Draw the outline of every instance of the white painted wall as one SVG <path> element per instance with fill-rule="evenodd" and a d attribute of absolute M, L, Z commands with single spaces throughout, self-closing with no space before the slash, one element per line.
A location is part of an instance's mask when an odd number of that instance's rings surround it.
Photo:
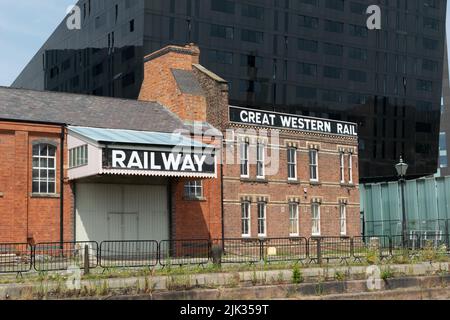
<path fill-rule="evenodd" d="M 95 145 L 82 140 L 74 136 L 69 133 L 68 138 L 68 148 L 67 153 L 69 153 L 69 150 L 84 145 L 88 144 L 88 165 L 74 168 L 68 170 L 69 179 L 72 180 L 79 179 L 91 176 L 97 175 L 100 171 L 102 167 L 102 149 Z"/>
<path fill-rule="evenodd" d="M 99 243 L 105 240 L 169 240 L 169 220 L 167 190 L 166 185 L 136 185 L 102 184 L 86 184 L 78 183 L 76 186 L 76 241 L 96 241 Z M 121 220 L 117 214 L 130 214 L 123 219 L 125 220 L 126 238 L 114 239 L 118 236 L 109 237 L 119 234 L 122 227 L 117 225 Z M 132 224 L 134 220 L 133 215 L 137 216 L 138 222 L 137 230 Z"/>

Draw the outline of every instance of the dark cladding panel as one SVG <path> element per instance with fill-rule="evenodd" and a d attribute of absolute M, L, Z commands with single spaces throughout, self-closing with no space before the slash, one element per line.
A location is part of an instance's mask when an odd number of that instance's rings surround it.
<path fill-rule="evenodd" d="M 401 153 L 410 166 L 409 173 L 413 176 L 434 174 L 437 168 L 439 131 L 446 8 L 446 0 L 392 1 L 380 4 L 383 20 L 382 29 L 378 31 L 367 31 L 365 9 L 374 3 L 369 0 L 341 1 L 275 1 L 271 0 L 251 1 L 221 0 L 120 0 L 117 24 L 110 18 L 101 29 L 83 28 L 80 35 L 70 37 L 67 29 L 62 28 L 53 36 L 16 81 L 15 86 L 34 87 L 45 84 L 45 89 L 130 98 L 136 98 L 143 78 L 142 57 L 169 44 L 197 43 L 202 51 L 200 63 L 230 82 L 230 104 L 240 106 L 357 123 L 360 146 L 360 175 L 362 179 L 392 177 L 396 174 L 393 167 Z M 85 25 L 94 24 L 96 17 L 105 13 L 97 7 L 86 20 Z M 113 15 L 115 3 L 109 1 L 104 10 Z M 134 33 L 127 29 L 131 19 L 136 19 Z M 61 39 L 67 39 L 70 46 L 61 51 Z M 64 71 L 67 58 L 77 62 Z M 128 46 L 135 46 L 134 56 Z M 43 69 L 42 56 L 47 60 Z"/>

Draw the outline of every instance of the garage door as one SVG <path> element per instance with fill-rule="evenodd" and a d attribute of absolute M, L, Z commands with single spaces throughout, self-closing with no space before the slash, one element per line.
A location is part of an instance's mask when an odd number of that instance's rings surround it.
<path fill-rule="evenodd" d="M 101 242 L 107 240 L 169 240 L 169 221 L 167 203 L 167 186 L 129 185 L 101 184 L 76 184 L 76 241 L 94 241 Z"/>

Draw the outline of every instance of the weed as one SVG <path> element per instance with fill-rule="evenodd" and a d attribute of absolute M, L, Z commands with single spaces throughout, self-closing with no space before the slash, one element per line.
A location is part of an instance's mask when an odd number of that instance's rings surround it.
<path fill-rule="evenodd" d="M 394 277 L 394 274 L 391 268 L 388 265 L 388 267 L 383 269 L 381 272 L 380 276 L 384 281 L 388 281 L 387 280 Z"/>
<path fill-rule="evenodd" d="M 168 276 L 166 282 L 166 286 L 169 291 L 174 290 L 186 290 L 190 288 L 191 284 L 191 279 L 189 275 L 181 275 L 175 276 L 171 275 L 173 276 Z"/>
<path fill-rule="evenodd" d="M 303 283 L 304 279 L 303 275 L 298 264 L 295 264 L 293 268 L 292 278 L 292 282 L 295 284 Z"/>
<path fill-rule="evenodd" d="M 345 281 L 346 277 L 346 274 L 344 272 L 340 271 L 336 271 L 335 274 L 335 279 L 338 281 Z"/>

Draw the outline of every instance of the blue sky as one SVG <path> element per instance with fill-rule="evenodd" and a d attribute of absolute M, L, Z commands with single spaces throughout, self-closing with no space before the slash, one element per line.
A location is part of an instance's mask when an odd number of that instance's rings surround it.
<path fill-rule="evenodd" d="M 0 85 L 5 86 L 9 86 L 27 63 L 42 45 L 65 15 L 68 6 L 76 3 L 76 0 L 0 0 Z M 450 31 L 450 23 L 448 20 L 446 29 Z"/>

